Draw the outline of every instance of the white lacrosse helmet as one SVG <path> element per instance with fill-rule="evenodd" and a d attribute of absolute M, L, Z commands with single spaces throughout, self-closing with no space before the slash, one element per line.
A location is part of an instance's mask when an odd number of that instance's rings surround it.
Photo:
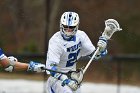
<path fill-rule="evenodd" d="M 61 17 L 60 22 L 60 30 L 62 37 L 66 40 L 70 40 L 76 33 L 78 29 L 79 23 L 79 15 L 77 13 L 73 12 L 64 12 Z"/>

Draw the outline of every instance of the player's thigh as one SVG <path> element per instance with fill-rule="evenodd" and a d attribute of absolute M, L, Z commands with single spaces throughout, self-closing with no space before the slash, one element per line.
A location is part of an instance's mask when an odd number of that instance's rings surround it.
<path fill-rule="evenodd" d="M 78 91 L 72 91 L 71 88 L 66 85 L 64 86 L 60 85 L 62 84 L 62 81 L 58 80 L 54 79 L 56 78 L 50 77 L 49 77 L 46 83 L 46 92 L 49 93 L 81 93 L 81 89 L 80 88 L 76 90 Z"/>
<path fill-rule="evenodd" d="M 77 90 L 72 93 L 81 93 L 81 88 L 78 88 Z"/>
<path fill-rule="evenodd" d="M 47 93 L 73 93 L 71 89 L 67 86 L 66 85 L 64 86 L 60 85 L 63 83 L 61 82 L 63 81 L 57 80 L 54 78 L 53 77 L 49 77 L 46 83 L 46 88 L 45 89 Z"/>
<path fill-rule="evenodd" d="M 79 87 L 76 91 L 72 91 L 72 89 L 66 85 L 65 86 L 61 86 L 61 84 L 59 85 L 55 85 L 56 89 L 57 88 L 55 92 L 56 93 L 81 93 L 81 89 Z"/>
<path fill-rule="evenodd" d="M 54 78 L 50 76 L 46 82 L 45 85 L 45 89 L 47 93 L 54 93 L 52 89 L 52 86 L 55 84 L 56 80 L 55 78 L 54 80 Z"/>
<path fill-rule="evenodd" d="M 62 86 L 62 84 L 61 86 L 62 82 L 58 80 L 52 87 L 52 88 L 54 91 L 54 93 L 73 93 L 73 92 L 70 87 L 66 86 L 68 85 Z"/>

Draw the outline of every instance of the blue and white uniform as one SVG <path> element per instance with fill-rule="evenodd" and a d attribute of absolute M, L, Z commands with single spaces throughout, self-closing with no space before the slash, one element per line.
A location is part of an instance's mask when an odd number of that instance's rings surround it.
<path fill-rule="evenodd" d="M 75 71 L 76 69 L 76 61 L 82 56 L 90 55 L 94 50 L 95 52 L 95 47 L 92 43 L 87 35 L 84 31 L 78 30 L 74 37 L 70 40 L 68 41 L 63 39 L 63 37 L 61 35 L 60 31 L 55 33 L 49 41 L 49 45 L 48 50 L 46 64 L 47 68 L 51 69 L 51 67 L 50 65 L 55 63 L 57 66 L 57 71 L 66 72 L 71 71 Z M 52 77 L 50 77 L 47 82 L 47 93 L 72 93 L 70 92 L 63 92 L 65 91 L 69 91 L 70 89 L 69 87 L 65 86 L 62 88 L 61 83 L 62 83 L 61 81 L 56 79 Z M 79 93 L 81 92 L 76 92 L 75 90 L 75 93 Z M 66 89 L 63 88 L 66 87 Z M 79 91 L 78 89 L 77 91 Z"/>
<path fill-rule="evenodd" d="M 76 63 L 79 58 L 83 56 L 92 55 L 92 52 L 93 54 L 95 50 L 95 46 L 92 43 L 87 35 L 84 31 L 78 30 L 80 21 L 79 15 L 77 13 L 68 11 L 70 12 L 64 12 L 61 17 L 60 22 L 60 31 L 56 32 L 51 38 L 49 41 L 48 51 L 47 55 L 46 66 L 49 70 L 50 69 L 62 72 L 76 71 Z M 48 79 L 46 89 L 47 93 L 81 93 L 80 90 L 79 85 L 81 81 L 82 83 L 83 74 L 82 73 L 73 78 L 69 77 L 66 75 L 58 73 L 52 72 L 47 72 L 48 74 L 52 74 L 51 75 Z M 103 52 L 105 50 L 107 43 L 105 39 L 101 37 L 99 40 L 97 45 L 104 46 L 102 49 L 103 51 L 101 51 L 95 56 L 98 56 L 94 59 L 97 59 L 101 57 L 102 55 L 100 54 L 106 54 Z M 80 81 L 79 82 L 79 83 L 76 82 Z"/>

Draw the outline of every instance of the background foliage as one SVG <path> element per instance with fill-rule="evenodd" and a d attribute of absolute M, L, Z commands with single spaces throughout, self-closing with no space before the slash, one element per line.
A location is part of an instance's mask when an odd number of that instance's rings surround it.
<path fill-rule="evenodd" d="M 97 40 L 101 33 L 104 29 L 104 21 L 109 18 L 113 18 L 119 21 L 120 24 L 123 29 L 123 31 L 115 35 L 110 42 L 109 46 L 109 50 L 111 54 L 121 53 L 125 54 L 126 53 L 140 53 L 139 46 L 140 48 L 139 38 L 140 40 L 139 24 L 140 26 L 140 13 L 139 11 L 140 7 L 139 5 L 140 1 L 138 0 L 117 0 L 113 1 L 107 0 L 62 0 L 58 1 L 61 2 L 56 12 L 56 15 L 54 19 L 55 20 L 51 36 L 56 32 L 59 30 L 59 22 L 61 14 L 65 11 L 74 11 L 78 13 L 80 17 L 80 29 L 85 31 L 89 36 L 94 44 L 96 45 Z M 45 47 L 45 33 L 50 22 L 47 22 L 47 18 L 53 11 L 53 7 L 55 0 L 51 0 L 51 2 L 47 2 L 46 0 L 1 0 L 0 3 L 0 12 L 1 10 L 0 19 L 0 35 L 1 33 L 0 42 L 1 47 L 5 49 L 6 52 L 19 53 L 29 52 L 30 53 L 44 53 Z M 48 5 L 47 3 L 50 3 L 49 10 L 47 9 Z"/>

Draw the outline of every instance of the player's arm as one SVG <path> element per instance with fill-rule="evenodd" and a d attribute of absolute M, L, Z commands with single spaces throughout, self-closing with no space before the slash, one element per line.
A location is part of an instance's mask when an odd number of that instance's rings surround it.
<path fill-rule="evenodd" d="M 5 67 L 5 71 L 10 71 L 8 72 L 17 71 L 27 71 L 29 66 L 29 64 L 21 62 L 18 61 L 17 58 L 13 57 L 14 56 L 10 56 L 4 59 L 8 61 L 6 62 L 10 62 L 8 63 L 10 64 Z"/>
<path fill-rule="evenodd" d="M 0 60 L 0 66 L 4 68 L 8 66 L 9 64 L 9 60 L 6 59 L 8 58 Z"/>
<path fill-rule="evenodd" d="M 94 59 L 97 60 L 101 58 L 102 57 L 103 57 L 108 53 L 107 48 L 107 39 L 101 36 L 100 38 L 99 36 L 99 42 L 98 40 L 97 46 L 101 46 L 101 47 L 97 54 L 96 54 Z M 88 56 L 91 58 L 95 51 L 93 52 Z"/>
<path fill-rule="evenodd" d="M 14 70 L 17 71 L 27 71 L 29 66 L 29 64 L 21 62 L 15 62 Z"/>
<path fill-rule="evenodd" d="M 1 48 L 0 49 L 0 64 L 4 69 L 6 67 L 10 64 L 8 59 L 7 58 L 7 57 L 3 52 Z"/>
<path fill-rule="evenodd" d="M 92 56 L 96 50 L 95 46 L 94 46 L 88 36 L 84 31 L 82 34 L 81 32 L 81 36 L 82 48 L 81 50 L 82 56 L 89 56 L 91 59 Z M 106 38 L 102 37 L 100 37 L 98 42 L 97 46 L 102 46 L 102 47 L 95 57 L 94 59 L 96 60 L 106 55 L 107 54 L 107 50 L 106 45 L 107 47 L 107 42 Z"/>
<path fill-rule="evenodd" d="M 41 69 L 45 67 L 45 65 L 37 62 L 31 61 L 28 63 L 19 62 L 15 57 L 11 56 L 12 57 L 8 57 L 8 58 L 10 65 L 4 69 L 6 70 L 4 71 L 10 71 L 8 72 L 17 71 L 23 71 L 36 72 L 43 72 L 45 71 Z"/>
<path fill-rule="evenodd" d="M 5 58 L 3 58 L 0 60 L 0 64 L 2 68 L 5 68 L 5 71 L 7 69 L 8 72 L 8 69 L 10 69 L 11 68 L 11 72 L 13 69 L 17 71 L 24 71 L 28 69 L 29 64 L 26 63 L 17 62 L 16 60 L 12 60 L 16 58 L 13 57 L 13 59 L 11 59 L 11 57 L 10 57 L 9 58 L 5 56 Z M 10 59 L 9 59 L 10 58 Z M 13 62 L 12 62 L 13 61 Z"/>
<path fill-rule="evenodd" d="M 19 62 L 15 57 L 11 56 L 12 57 L 7 57 L 3 52 L 1 48 L 0 49 L 0 62 L 1 66 L 5 69 L 4 70 L 9 72 L 16 71 L 25 71 L 40 72 L 44 72 L 41 68 L 46 66 L 43 64 L 31 61 L 30 61 L 29 65 L 28 63 Z"/>

